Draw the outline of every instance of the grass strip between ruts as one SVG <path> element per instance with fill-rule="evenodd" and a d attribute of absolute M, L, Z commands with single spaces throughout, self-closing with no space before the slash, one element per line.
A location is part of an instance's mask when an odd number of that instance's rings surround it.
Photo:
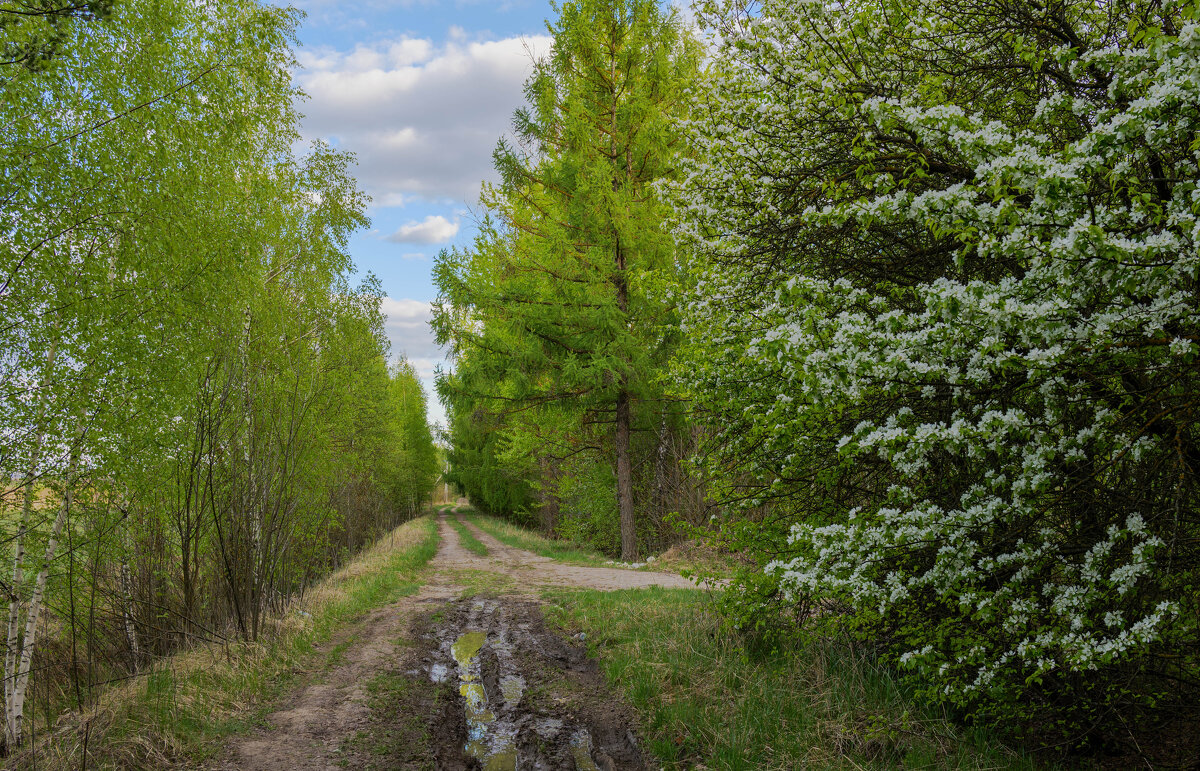
<path fill-rule="evenodd" d="M 570 541 L 551 539 L 500 519 L 479 513 L 469 509 L 464 512 L 466 520 L 506 545 L 532 552 L 539 555 L 569 563 L 588 566 L 612 566 L 612 560 L 593 550 Z"/>
<path fill-rule="evenodd" d="M 488 555 L 488 550 L 486 546 L 476 538 L 476 536 L 452 513 L 448 518 L 449 523 L 458 534 L 460 544 L 466 549 L 479 556 L 484 557 Z"/>

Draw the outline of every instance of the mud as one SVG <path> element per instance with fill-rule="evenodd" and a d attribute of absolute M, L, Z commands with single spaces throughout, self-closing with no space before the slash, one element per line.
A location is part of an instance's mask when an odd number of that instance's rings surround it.
<path fill-rule="evenodd" d="M 441 543 L 424 587 L 415 595 L 375 611 L 337 635 L 325 649 L 342 652 L 336 662 L 307 673 L 308 682 L 291 696 L 286 707 L 266 717 L 267 726 L 230 744 L 211 769 L 311 771 L 337 769 L 441 769 L 614 771 L 647 768 L 637 738 L 633 711 L 607 689 L 602 673 L 580 644 L 563 638 L 547 627 L 534 592 L 542 587 L 574 587 L 607 590 L 657 586 L 694 588 L 694 584 L 674 574 L 566 565 L 504 544 L 470 524 L 465 525 L 490 550 L 487 558 L 465 551 L 443 513 L 439 525 Z M 503 577 L 507 595 L 459 599 L 465 588 L 458 583 L 467 574 Z"/>
<path fill-rule="evenodd" d="M 646 768 L 634 731 L 634 715 L 629 707 L 611 695 L 596 662 L 587 657 L 585 648 L 564 639 L 546 627 L 539 605 L 534 601 L 505 598 L 477 598 L 449 603 L 443 610 L 416 621 L 412 631 L 423 652 L 413 661 L 421 675 L 433 682 L 443 666 L 455 674 L 460 684 L 467 719 L 465 753 L 483 769 L 601 769 L 609 771 Z M 461 727 L 447 724 L 431 726 L 436 744 L 448 748 L 464 746 Z"/>
<path fill-rule="evenodd" d="M 457 594 L 457 586 L 429 584 L 414 595 L 369 613 L 354 626 L 341 631 L 317 652 L 338 661 L 324 672 L 312 671 L 304 673 L 310 681 L 290 696 L 286 707 L 268 716 L 269 727 L 233 743 L 218 761 L 206 767 L 223 771 L 265 771 L 284 768 L 294 771 L 308 771 L 352 767 L 371 767 L 369 762 L 354 759 L 358 748 L 346 747 L 346 740 L 373 726 L 369 687 L 377 675 L 394 667 L 398 641 L 404 633 L 407 619 L 431 606 L 438 607 Z"/>

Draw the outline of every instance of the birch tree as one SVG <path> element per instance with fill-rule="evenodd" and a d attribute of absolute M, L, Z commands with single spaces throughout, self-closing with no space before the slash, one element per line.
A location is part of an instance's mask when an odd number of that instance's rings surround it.
<path fill-rule="evenodd" d="M 290 66 L 297 13 L 248 1 L 210 4 L 157 0 L 149 3 L 43 3 L 0 7 L 0 434 L 0 475 L 6 556 L 12 559 L 5 655 L 5 752 L 17 751 L 27 730 L 25 700 L 47 611 L 67 613 L 55 590 L 73 598 L 64 628 L 76 634 L 75 576 L 58 571 L 61 536 L 89 537 L 88 650 L 93 650 L 94 616 L 111 613 L 132 655 L 114 666 L 136 666 L 142 655 L 156 655 L 226 624 L 215 557 L 215 513 L 231 489 L 247 490 L 261 525 L 252 573 L 250 637 L 257 631 L 257 614 L 328 564 L 334 516 L 328 495 L 339 479 L 339 459 L 324 441 L 345 403 L 315 353 L 338 341 L 328 332 L 342 318 L 357 317 L 362 355 L 330 365 L 341 375 L 356 377 L 364 362 L 384 356 L 378 293 L 356 291 L 348 285 L 347 233 L 363 224 L 364 199 L 347 172 L 349 157 L 318 146 L 301 162 L 290 151 L 298 133 Z M 67 529 L 79 494 L 116 501 L 117 514 L 99 505 L 75 533 Z M 233 441 L 249 420 L 255 431 L 254 467 L 232 465 Z M 181 563 L 179 608 L 167 566 Z M 236 355 L 246 332 L 255 337 L 244 361 Z M 163 617 L 184 622 L 164 629 Z"/>

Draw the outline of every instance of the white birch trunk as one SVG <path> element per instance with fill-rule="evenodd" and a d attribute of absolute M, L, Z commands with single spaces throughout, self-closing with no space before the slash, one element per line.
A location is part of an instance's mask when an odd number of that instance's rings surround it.
<path fill-rule="evenodd" d="M 45 432 L 46 397 L 43 393 L 39 406 L 35 424 L 37 428 L 26 478 L 22 508 L 21 521 L 15 537 L 13 570 L 9 599 L 9 613 L 5 646 L 4 676 L 5 728 L 5 745 L 10 751 L 21 744 L 20 723 L 20 714 L 14 711 L 18 676 L 17 669 L 23 643 L 19 637 L 21 604 L 21 590 L 24 584 L 25 541 L 31 521 L 35 497 L 35 482 L 40 464 Z M 58 342 L 56 337 L 51 343 L 47 351 L 45 368 L 48 373 L 55 363 Z M 59 328 L 56 322 L 55 331 Z"/>
<path fill-rule="evenodd" d="M 134 671 L 139 669 L 141 660 L 139 643 L 131 609 L 133 604 L 132 595 L 132 582 L 128 562 L 122 562 L 121 569 L 121 582 L 123 598 L 123 617 L 125 633 L 131 654 Z"/>
<path fill-rule="evenodd" d="M 22 510 L 22 519 L 16 535 L 14 550 L 14 563 L 10 593 L 4 667 L 5 735 L 6 745 L 10 750 L 20 744 L 20 736 L 16 729 L 18 724 L 13 709 L 17 662 L 19 655 L 19 632 L 21 603 L 20 592 L 24 582 L 23 564 L 25 535 L 29 525 L 33 501 L 32 477 L 27 480 Z"/>
<path fill-rule="evenodd" d="M 7 731 L 16 739 L 10 746 L 20 746 L 21 740 L 23 709 L 31 668 L 32 657 L 36 643 L 39 622 L 50 565 L 55 555 L 59 539 L 71 501 L 71 494 L 69 486 L 63 504 L 59 509 L 46 550 L 42 567 L 37 576 L 27 615 L 19 662 L 10 702 L 6 710 L 11 716 L 11 723 Z"/>

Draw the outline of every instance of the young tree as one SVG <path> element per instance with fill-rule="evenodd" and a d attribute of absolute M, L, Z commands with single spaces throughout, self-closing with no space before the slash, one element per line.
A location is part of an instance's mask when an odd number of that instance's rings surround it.
<path fill-rule="evenodd" d="M 502 141 L 494 155 L 502 184 L 485 190 L 483 200 L 490 213 L 472 250 L 443 252 L 435 270 L 442 297 L 434 322 L 440 343 L 449 343 L 459 363 L 455 378 L 444 380 L 444 386 L 494 413 L 536 415 L 539 405 L 569 404 L 582 424 L 610 424 L 623 559 L 635 559 L 638 550 L 630 441 L 636 402 L 658 396 L 655 377 L 671 341 L 670 308 L 646 295 L 647 277 L 672 267 L 673 243 L 660 226 L 666 213 L 653 184 L 672 175 L 677 144 L 670 122 L 682 114 L 683 92 L 696 76 L 699 52 L 673 12 L 666 14 L 655 0 L 578 0 L 561 4 L 558 21 L 549 26 L 555 40 L 552 53 L 538 62 L 525 90 L 530 105 L 516 114 L 517 146 Z M 455 414 L 461 419 L 474 413 L 457 401 Z"/>
<path fill-rule="evenodd" d="M 291 154 L 298 128 L 290 55 L 297 14 L 251 1 L 210 2 L 98 2 L 41 2 L 0 8 L 0 370 L 0 503 L 3 547 L 11 561 L 4 663 L 6 737 L 0 754 L 16 751 L 28 730 L 25 695 L 37 674 L 63 662 L 35 666 L 45 634 L 70 636 L 72 697 L 81 707 L 90 686 L 199 638 L 237 633 L 256 638 L 269 611 L 279 609 L 338 558 L 423 501 L 434 474 L 420 386 L 398 407 L 392 397 L 377 281 L 350 287 L 347 233 L 364 224 L 364 199 L 348 173 L 350 157 L 318 144 L 301 160 Z M 417 460 L 401 469 L 388 465 L 398 446 Z M 77 634 L 85 639 L 87 667 L 74 659 Z M 403 505 L 387 498 L 397 486 L 406 490 Z M 356 495 L 343 495 L 350 479 L 360 483 Z M 45 624 L 48 611 L 62 623 Z"/>

